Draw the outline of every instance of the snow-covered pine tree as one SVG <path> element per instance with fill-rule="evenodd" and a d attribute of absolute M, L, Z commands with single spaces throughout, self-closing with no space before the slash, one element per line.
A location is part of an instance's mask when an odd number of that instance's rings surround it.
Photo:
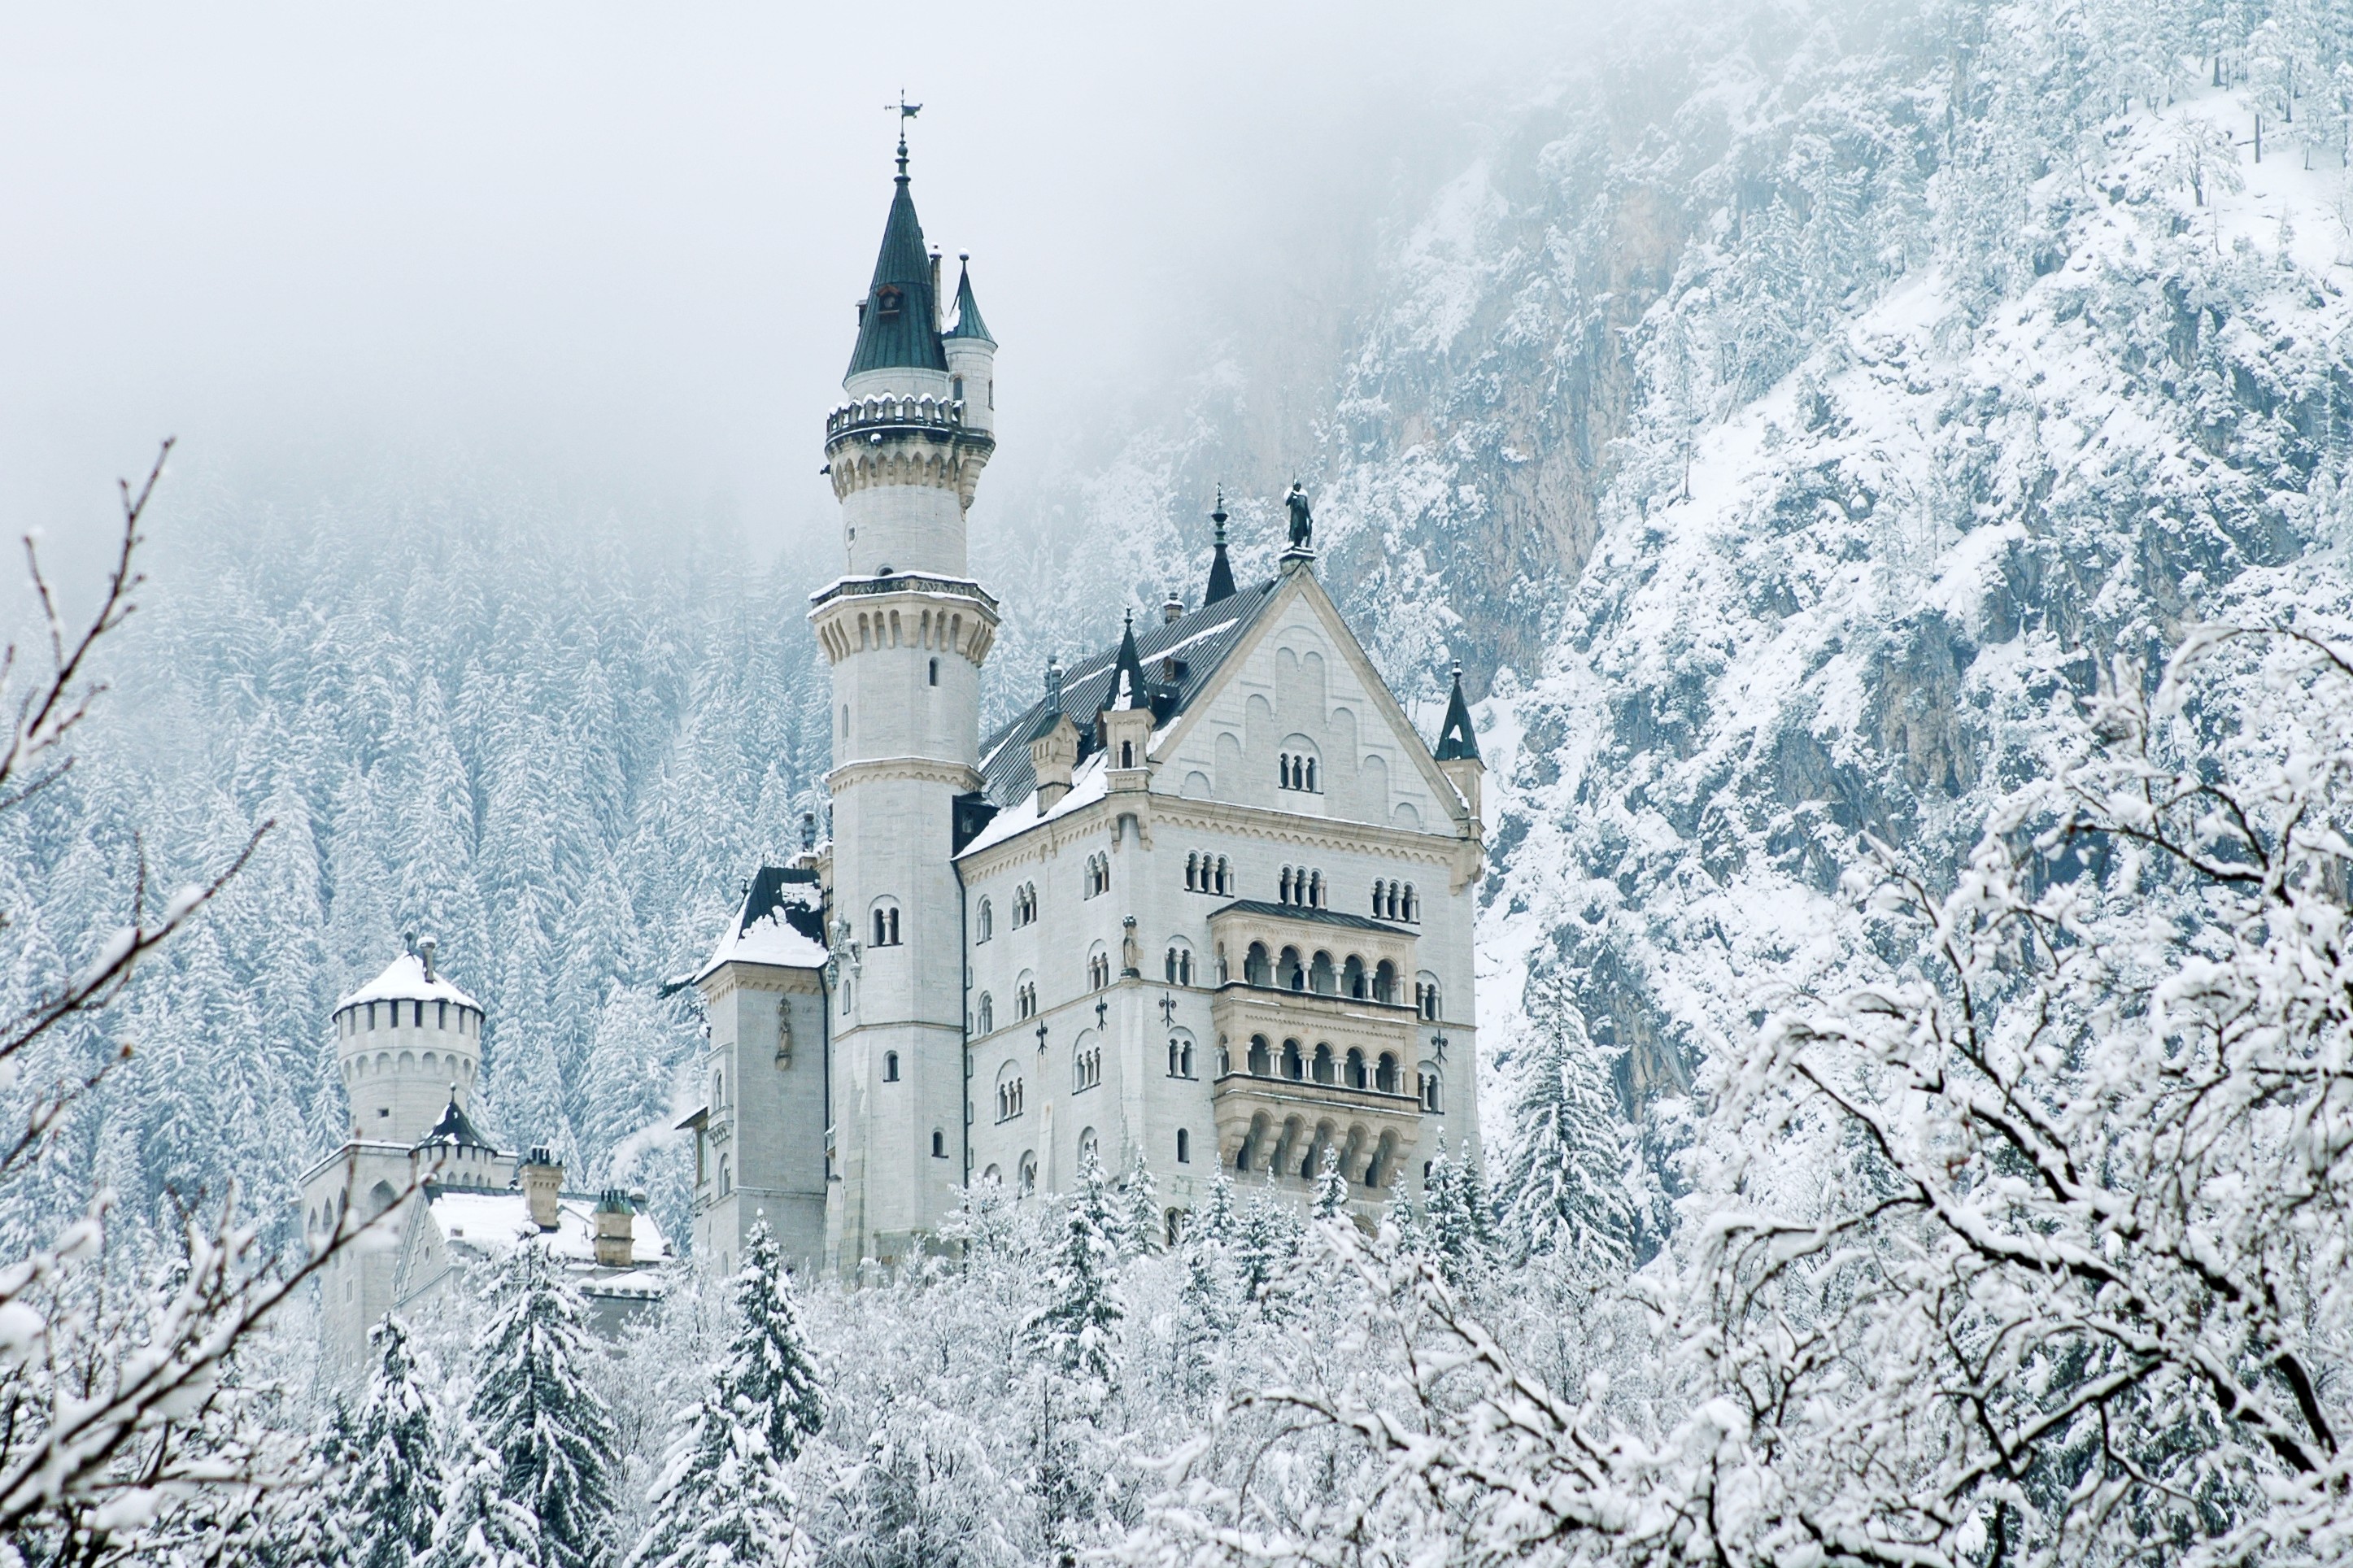
<path fill-rule="evenodd" d="M 1047 1305 L 1034 1314 L 1027 1324 L 1028 1336 L 1042 1360 L 1060 1374 L 1092 1392 L 1108 1391 L 1113 1380 L 1123 1310 L 1113 1277 L 1118 1269 L 1120 1219 L 1098 1159 L 1091 1150 L 1082 1157 L 1078 1191 L 1068 1203 L 1060 1243 L 1048 1266 Z"/>
<path fill-rule="evenodd" d="M 1311 1213 L 1318 1222 L 1329 1222 L 1345 1218 L 1348 1194 L 1346 1179 L 1340 1173 L 1337 1151 L 1327 1147 L 1322 1154 L 1311 1202 Z"/>
<path fill-rule="evenodd" d="M 762 1411 L 731 1385 L 730 1367 L 723 1363 L 713 1372 L 703 1394 L 682 1415 L 651 1500 L 649 1527 L 628 1558 L 628 1568 L 703 1568 L 710 1564 L 784 1564 L 801 1540 L 794 1521 L 794 1500 L 785 1482 L 779 1458 L 768 1447 Z"/>
<path fill-rule="evenodd" d="M 769 1227 L 758 1222 L 747 1241 L 744 1265 L 736 1277 L 733 1304 L 736 1323 L 723 1367 L 724 1386 L 741 1418 L 759 1423 L 768 1452 L 778 1465 L 791 1460 L 824 1424 L 825 1409 L 818 1372 L 809 1352 L 791 1284 Z"/>
<path fill-rule="evenodd" d="M 443 1497 L 439 1423 L 417 1365 L 406 1327 L 389 1315 L 370 1331 L 375 1360 L 367 1393 L 353 1430 L 351 1467 L 338 1489 L 339 1537 L 352 1568 L 407 1568 L 431 1546 Z"/>
<path fill-rule="evenodd" d="M 604 1401 L 585 1378 L 590 1354 L 584 1302 L 544 1247 L 527 1242 L 517 1245 L 493 1278 L 491 1320 L 476 1358 L 476 1387 L 467 1417 L 500 1463 L 498 1494 L 532 1512 L 538 1523 L 539 1554 L 533 1568 L 594 1568 L 611 1546 L 618 1464 L 612 1420 Z"/>
<path fill-rule="evenodd" d="M 1461 1286 L 1482 1275 L 1493 1260 L 1494 1236 L 1482 1182 L 1466 1142 L 1458 1160 L 1440 1146 L 1425 1180 L 1419 1239 L 1450 1283 Z"/>
<path fill-rule="evenodd" d="M 1625 1137 L 1615 1087 L 1560 976 L 1549 974 L 1530 979 L 1526 999 L 1530 1020 L 1515 1052 L 1512 1131 L 1504 1169 L 1502 1229 L 1511 1249 L 1521 1258 L 1556 1253 L 1601 1275 L 1620 1275 L 1630 1262 L 1637 1218 L 1627 1194 Z"/>
<path fill-rule="evenodd" d="M 1123 1253 L 1130 1257 L 1147 1257 L 1157 1249 L 1161 1242 L 1163 1223 L 1158 1209 L 1156 1186 L 1147 1163 L 1138 1151 L 1119 1184 Z"/>
<path fill-rule="evenodd" d="M 1300 1228 L 1295 1214 L 1269 1194 L 1253 1195 L 1242 1205 L 1233 1226 L 1233 1239 L 1229 1248 L 1237 1289 L 1244 1300 L 1255 1303 L 1270 1317 L 1280 1316 L 1287 1292 L 1288 1279 L 1299 1254 Z"/>
<path fill-rule="evenodd" d="M 1208 1201 L 1202 1206 L 1195 1222 L 1199 1233 L 1205 1239 L 1221 1245 L 1230 1242 L 1234 1233 L 1236 1212 L 1233 1183 L 1220 1163 L 1210 1181 Z"/>
<path fill-rule="evenodd" d="M 503 1460 L 482 1442 L 467 1415 L 456 1417 L 446 1469 L 446 1500 L 427 1568 L 535 1568 L 543 1560 L 537 1519 L 529 1509 L 502 1493 Z"/>

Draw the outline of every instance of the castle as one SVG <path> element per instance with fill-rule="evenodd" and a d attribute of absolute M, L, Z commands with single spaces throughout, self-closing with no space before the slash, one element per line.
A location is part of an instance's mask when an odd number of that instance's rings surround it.
<path fill-rule="evenodd" d="M 1218 1170 L 1305 1198 L 1328 1155 L 1367 1215 L 1399 1184 L 1412 1192 L 1439 1150 L 1477 1149 L 1472 903 L 1482 864 L 1480 756 L 1458 678 L 1434 748 L 1418 733 L 1316 579 L 1310 510 L 1294 486 L 1290 545 L 1272 581 L 1236 584 L 1219 506 L 1214 559 L 1198 606 L 1171 595 L 1155 625 L 1128 625 L 1116 647 L 1046 673 L 1039 700 L 992 736 L 980 735 L 980 678 L 998 622 L 997 603 L 967 572 L 965 516 L 996 443 L 995 350 L 965 268 L 944 322 L 940 265 L 916 219 L 902 139 L 893 195 L 839 405 L 826 418 L 824 456 L 841 514 L 847 573 L 814 595 L 808 618 L 832 673 L 831 840 L 756 875 L 694 983 L 709 1016 L 704 1104 L 682 1124 L 694 1135 L 693 1253 L 724 1274 L 762 1222 L 801 1265 L 844 1275 L 923 1251 L 970 1182 L 992 1180 L 1017 1195 L 1068 1190 L 1089 1153 L 1113 1175 L 1149 1168 L 1173 1238 Z"/>

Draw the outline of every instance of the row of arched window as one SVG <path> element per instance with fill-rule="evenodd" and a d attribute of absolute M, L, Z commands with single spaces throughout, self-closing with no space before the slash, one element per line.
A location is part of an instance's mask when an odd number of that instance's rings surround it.
<path fill-rule="evenodd" d="M 1404 1094 L 1398 1057 L 1386 1051 L 1371 1061 L 1360 1048 L 1351 1047 L 1342 1057 L 1327 1043 L 1317 1043 L 1310 1052 L 1298 1038 L 1285 1038 L 1278 1051 L 1264 1035 L 1255 1035 L 1250 1037 L 1245 1069 L 1252 1077 L 1277 1078 L 1389 1094 Z M 1416 1091 L 1433 1110 L 1435 1074 L 1425 1070 Z"/>
<path fill-rule="evenodd" d="M 1349 953 L 1343 960 L 1322 949 L 1308 956 L 1296 947 L 1287 945 L 1272 953 L 1264 942 L 1252 942 L 1244 956 L 1243 979 L 1250 985 L 1400 1005 L 1400 975 L 1394 962 L 1385 959 L 1368 966 L 1362 956 Z M 1424 1016 L 1436 1017 L 1437 982 L 1426 973 L 1416 984 L 1417 1006 L 1425 1007 Z"/>
<path fill-rule="evenodd" d="M 1414 885 L 1395 880 L 1376 879 L 1372 887 L 1371 913 L 1376 918 L 1406 922 L 1418 922 L 1420 910 Z"/>
<path fill-rule="evenodd" d="M 1293 868 L 1287 865 L 1282 868 L 1279 881 L 1279 901 L 1287 905 L 1313 908 L 1325 908 L 1324 879 L 1321 871 L 1303 868 Z"/>
<path fill-rule="evenodd" d="M 1165 958 L 1165 979 L 1168 984 L 1189 986 L 1194 984 L 1194 954 L 1189 945 L 1180 942 L 1168 946 Z"/>
<path fill-rule="evenodd" d="M 1176 1035 L 1167 1041 L 1168 1077 L 1189 1079 L 1195 1077 L 1194 1046 L 1189 1037 Z"/>
<path fill-rule="evenodd" d="M 1233 890 L 1233 875 L 1228 858 L 1195 852 L 1187 855 L 1185 876 L 1185 888 L 1189 891 L 1229 896 Z"/>
<path fill-rule="evenodd" d="M 1083 898 L 1091 899 L 1109 891 L 1111 881 L 1110 858 L 1105 852 L 1089 855 L 1086 860 Z"/>
<path fill-rule="evenodd" d="M 877 904 L 871 911 L 871 946 L 878 948 L 901 945 L 900 910 L 895 902 L 886 900 Z"/>
<path fill-rule="evenodd" d="M 1023 1079 L 1017 1072 L 1008 1076 L 1001 1076 L 996 1087 L 997 1121 L 1002 1122 L 1020 1116 L 1023 1110 L 1024 1090 Z"/>
<path fill-rule="evenodd" d="M 1099 990 L 1107 988 L 1111 983 L 1111 961 L 1107 951 L 1099 947 L 1088 958 L 1088 982 L 1091 989 Z"/>
<path fill-rule="evenodd" d="M 1102 1055 L 1100 1042 L 1085 1045 L 1073 1055 L 1073 1092 L 1080 1092 L 1099 1086 L 1102 1080 Z"/>
<path fill-rule="evenodd" d="M 1286 751 L 1279 754 L 1279 786 L 1284 790 L 1314 793 L 1321 792 L 1317 760 L 1311 754 Z"/>
<path fill-rule="evenodd" d="M 1023 883 L 1014 891 L 1013 925 L 1017 930 L 1034 922 L 1038 918 L 1038 893 L 1034 883 Z"/>

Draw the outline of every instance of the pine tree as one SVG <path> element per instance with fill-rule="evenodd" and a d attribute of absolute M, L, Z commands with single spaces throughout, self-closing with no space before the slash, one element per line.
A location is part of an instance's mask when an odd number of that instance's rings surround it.
<path fill-rule="evenodd" d="M 529 1510 L 503 1494 L 501 1489 L 504 1467 L 499 1456 L 483 1444 L 469 1420 L 459 1418 L 448 1465 L 448 1500 L 427 1568 L 534 1568 L 543 1558 L 537 1521 Z"/>
<path fill-rule="evenodd" d="M 389 1315 L 370 1332 L 376 1363 L 353 1437 L 352 1467 L 341 1489 L 339 1531 L 353 1568 L 406 1568 L 430 1547 L 443 1499 L 438 1426 L 429 1395 L 419 1376 L 406 1327 Z"/>
<path fill-rule="evenodd" d="M 1235 1226 L 1231 1252 L 1237 1289 L 1245 1300 L 1255 1303 L 1270 1317 L 1280 1316 L 1286 1300 L 1289 1277 L 1298 1255 L 1300 1237 L 1295 1215 L 1270 1195 L 1254 1195 L 1242 1208 Z"/>
<path fill-rule="evenodd" d="M 1210 1182 L 1208 1199 L 1200 1211 L 1197 1225 L 1199 1233 L 1208 1240 L 1222 1245 L 1230 1241 L 1234 1234 L 1236 1213 L 1233 1183 L 1220 1164 Z"/>
<path fill-rule="evenodd" d="M 779 1251 L 767 1226 L 762 1222 L 754 1227 L 735 1284 L 734 1307 L 737 1323 L 725 1364 L 726 1386 L 739 1410 L 747 1410 L 762 1428 L 767 1450 L 779 1464 L 792 1459 L 824 1424 L 825 1411 L 818 1371 L 807 1349 L 793 1293 Z"/>
<path fill-rule="evenodd" d="M 1118 1220 L 1100 1163 L 1091 1150 L 1082 1157 L 1078 1192 L 1067 1205 L 1062 1240 L 1048 1267 L 1047 1305 L 1031 1317 L 1027 1331 L 1042 1359 L 1059 1373 L 1090 1389 L 1107 1392 L 1112 1381 L 1122 1310 L 1113 1280 L 1118 1263 Z"/>
<path fill-rule="evenodd" d="M 1330 1222 L 1345 1217 L 1348 1196 L 1348 1183 L 1340 1173 L 1337 1151 L 1327 1147 L 1324 1150 L 1315 1182 L 1311 1205 L 1313 1216 L 1320 1222 Z"/>
<path fill-rule="evenodd" d="M 1148 1165 L 1139 1152 L 1120 1182 L 1123 1219 L 1123 1252 L 1128 1257 L 1145 1257 L 1155 1251 L 1160 1244 L 1163 1222 L 1158 1211 L 1156 1188 Z"/>
<path fill-rule="evenodd" d="M 528 1242 L 516 1246 L 497 1274 L 491 1295 L 491 1317 L 478 1354 L 475 1392 L 468 1415 L 482 1443 L 499 1459 L 498 1494 L 532 1513 L 538 1522 L 539 1548 L 534 1568 L 589 1568 L 603 1559 L 613 1529 L 618 1462 L 615 1428 L 604 1401 L 584 1380 L 585 1364 L 591 1353 L 581 1298 L 543 1247 Z"/>
<path fill-rule="evenodd" d="M 1514 1251 L 1523 1257 L 1556 1253 L 1604 1273 L 1617 1275 L 1629 1266 L 1636 1220 L 1625 1182 L 1626 1151 L 1614 1087 L 1574 1009 L 1556 1005 L 1552 1021 L 1530 1028 L 1521 1046 L 1513 1097 L 1513 1134 L 1502 1188 L 1508 1195 L 1501 1221 Z"/>
<path fill-rule="evenodd" d="M 1482 1275 L 1493 1259 L 1494 1238 L 1483 1186 L 1466 1142 L 1460 1160 L 1450 1157 L 1441 1145 L 1425 1180 L 1420 1241 L 1449 1282 L 1459 1286 Z"/>

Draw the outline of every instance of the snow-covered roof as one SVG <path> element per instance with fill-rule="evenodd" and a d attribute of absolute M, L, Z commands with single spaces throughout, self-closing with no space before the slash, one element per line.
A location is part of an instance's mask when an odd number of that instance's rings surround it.
<path fill-rule="evenodd" d="M 431 1187 L 429 1209 L 451 1251 L 495 1259 L 505 1256 L 520 1239 L 543 1238 L 554 1256 L 569 1264 L 595 1265 L 593 1214 L 597 1199 L 586 1194 L 565 1194 L 558 1199 L 558 1226 L 554 1232 L 540 1232 L 531 1220 L 525 1195 L 517 1191 L 495 1192 Z M 640 1209 L 632 1219 L 632 1264 L 638 1268 L 659 1266 L 674 1259 L 670 1245 L 651 1215 Z"/>
<path fill-rule="evenodd" d="M 765 867 L 753 879 L 735 915 L 728 921 L 708 961 L 687 979 L 697 983 L 727 963 L 736 962 L 797 968 L 820 968 L 830 956 L 818 934 L 822 929 L 818 888 L 811 875 Z"/>
<path fill-rule="evenodd" d="M 333 1010 L 338 1012 L 354 1005 L 390 1000 L 415 1000 L 449 1002 L 480 1011 L 480 1004 L 439 974 L 428 975 L 421 956 L 409 952 L 395 959 L 374 981 L 338 1000 Z"/>
<path fill-rule="evenodd" d="M 1108 784 L 1107 754 L 1098 752 L 1078 764 L 1073 772 L 1071 787 L 1041 816 L 1037 809 L 1035 787 L 1017 802 L 997 813 L 958 855 L 959 859 L 976 856 L 1026 831 L 1099 802 L 1106 797 Z"/>

